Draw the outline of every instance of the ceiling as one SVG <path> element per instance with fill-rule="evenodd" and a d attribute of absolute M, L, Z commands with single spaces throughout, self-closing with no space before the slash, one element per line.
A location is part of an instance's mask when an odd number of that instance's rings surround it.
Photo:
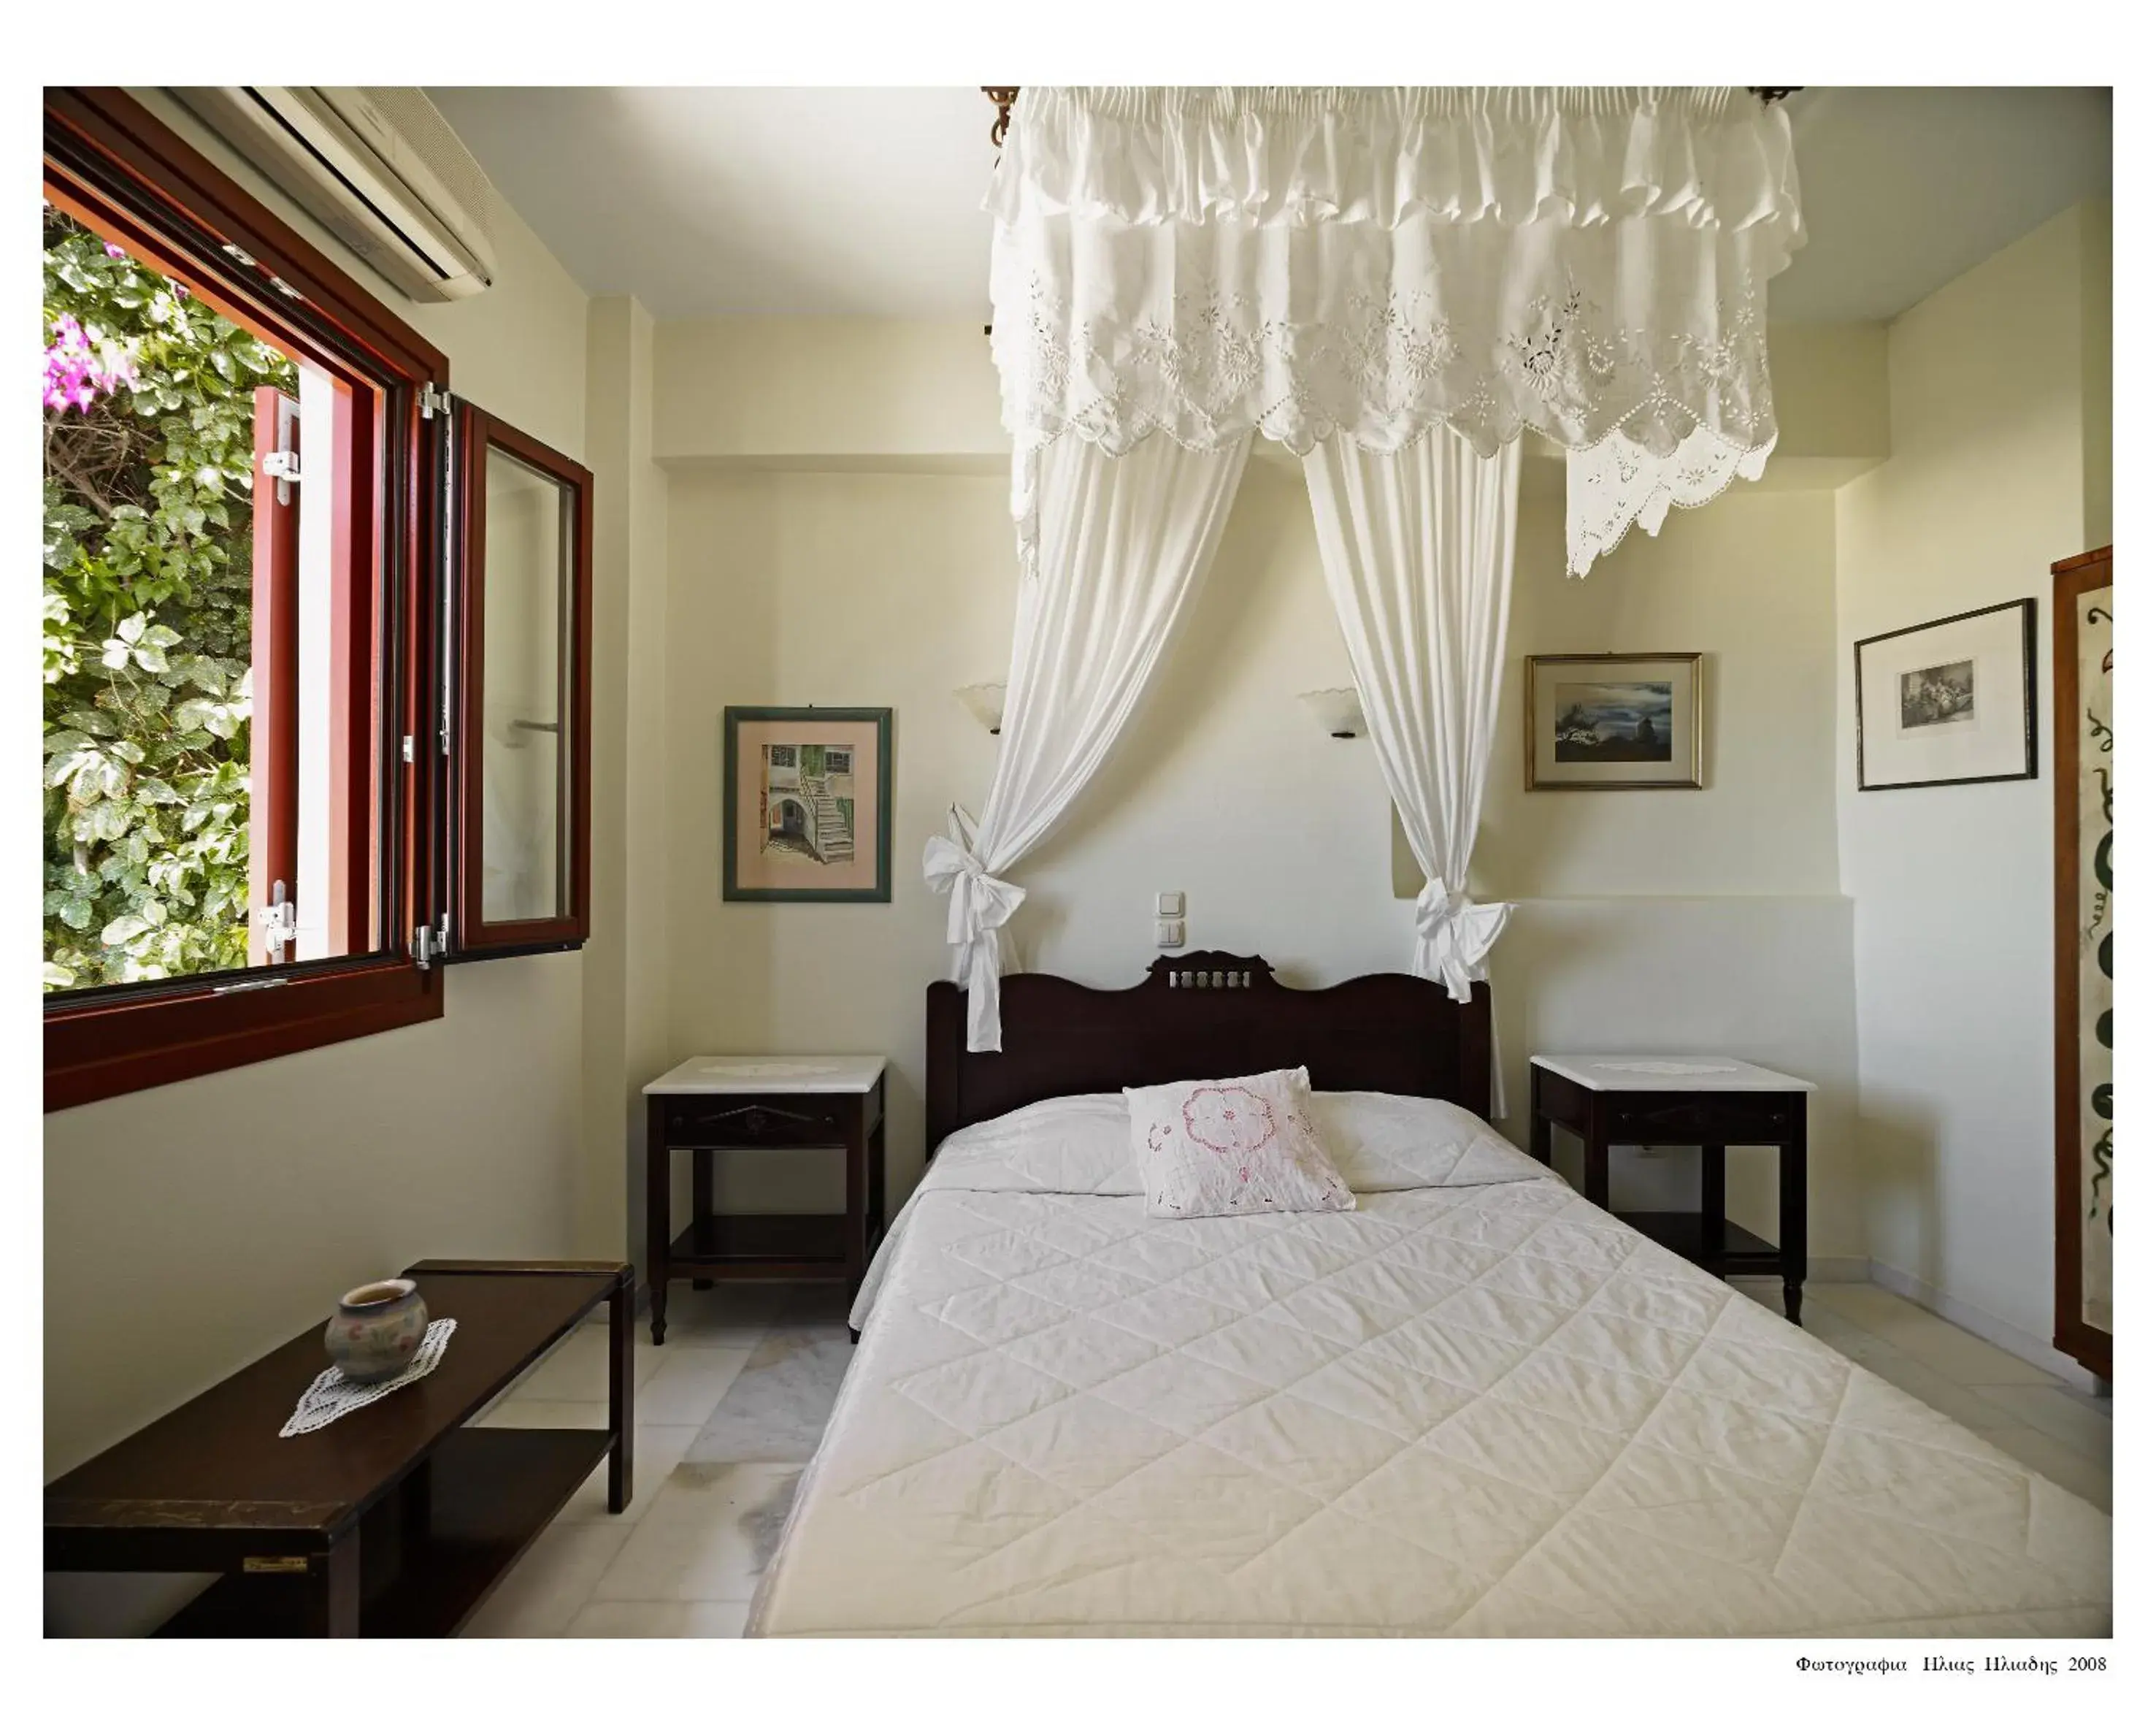
<path fill-rule="evenodd" d="M 510 202 L 588 292 L 634 294 L 660 319 L 745 313 L 929 317 L 985 315 L 988 220 L 978 207 L 993 156 L 987 100 L 973 89 L 434 88 L 429 92 Z M 2111 192 L 2111 100 L 2108 90 L 1822 87 L 1789 98 L 1810 239 L 1769 291 L 1774 317 L 1801 322 L 1891 318 L 2063 208 Z"/>

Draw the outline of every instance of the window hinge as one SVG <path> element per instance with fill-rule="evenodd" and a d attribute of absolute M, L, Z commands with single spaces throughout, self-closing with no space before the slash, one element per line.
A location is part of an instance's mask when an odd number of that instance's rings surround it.
<path fill-rule="evenodd" d="M 298 455 L 294 451 L 281 449 L 264 453 L 261 464 L 264 476 L 285 483 L 299 484 L 302 478 Z"/>
<path fill-rule="evenodd" d="M 414 964 L 421 970 L 427 970 L 435 960 L 445 958 L 449 949 L 449 917 L 445 912 L 434 924 L 420 924 L 413 931 L 411 950 Z"/>
<path fill-rule="evenodd" d="M 406 764 L 414 764 L 416 757 L 414 736 L 408 734 L 402 737 L 401 754 L 403 761 Z"/>
<path fill-rule="evenodd" d="M 429 382 L 423 384 L 419 395 L 420 409 L 423 420 L 431 420 L 439 414 L 446 415 L 452 404 L 452 399 L 449 393 Z"/>
<path fill-rule="evenodd" d="M 268 957 L 274 962 L 281 960 L 285 947 L 296 940 L 298 931 L 295 905 L 288 896 L 286 883 L 280 879 L 274 883 L 271 904 L 260 908 L 257 914 L 263 932 L 263 941 Z"/>

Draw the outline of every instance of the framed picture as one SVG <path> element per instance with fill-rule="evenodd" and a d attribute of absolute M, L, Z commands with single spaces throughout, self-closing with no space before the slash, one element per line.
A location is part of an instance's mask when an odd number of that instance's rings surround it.
<path fill-rule="evenodd" d="M 722 898 L 730 902 L 891 902 L 892 794 L 891 708 L 727 707 L 724 711 L 722 753 Z"/>
<path fill-rule="evenodd" d="M 2053 779 L 2055 863 L 2055 1346 L 2101 1377 L 2112 1377 L 2113 1283 L 2113 944 L 2116 889 L 2112 862 L 2115 770 L 2113 714 L 2113 581 L 2111 549 L 2107 547 L 2053 565 Z"/>
<path fill-rule="evenodd" d="M 1861 640 L 1855 643 L 1858 789 L 1868 790 L 2033 778 L 2037 772 L 2035 703 L 2035 600 L 2023 599 Z"/>
<path fill-rule="evenodd" d="M 1559 790 L 1698 789 L 1702 787 L 1702 654 L 1696 653 L 1533 655 L 1527 657 L 1525 696 L 1527 790 Z"/>

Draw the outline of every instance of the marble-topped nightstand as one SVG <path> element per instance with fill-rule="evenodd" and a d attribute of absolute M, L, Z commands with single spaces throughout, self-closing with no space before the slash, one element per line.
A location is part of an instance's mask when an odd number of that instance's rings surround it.
<path fill-rule="evenodd" d="M 1608 1208 L 1608 1151 L 1611 1144 L 1699 1146 L 1701 1153 L 1701 1211 L 1624 1213 L 1620 1218 L 1714 1274 L 1779 1274 L 1788 1319 L 1799 1323 L 1807 1259 L 1807 1096 L 1817 1087 L 1810 1081 L 1718 1054 L 1531 1056 L 1530 1152 L 1546 1164 L 1551 1162 L 1551 1127 L 1561 1126 L 1581 1137 L 1584 1149 L 1584 1196 Z M 1779 1243 L 1771 1243 L 1727 1220 L 1725 1155 L 1729 1144 L 1776 1146 L 1779 1151 Z"/>
<path fill-rule="evenodd" d="M 885 1226 L 884 1057 L 870 1055 L 768 1055 L 695 1056 L 647 1084 L 648 1276 L 654 1344 L 664 1344 L 668 1284 L 685 1274 L 699 1287 L 718 1280 L 842 1280 L 856 1292 Z M 843 1214 L 713 1214 L 711 1160 L 715 1151 L 737 1149 L 841 1150 L 846 1161 L 846 1209 Z M 693 1215 L 677 1237 L 670 1223 L 671 1151 L 685 1148 L 692 1157 Z"/>

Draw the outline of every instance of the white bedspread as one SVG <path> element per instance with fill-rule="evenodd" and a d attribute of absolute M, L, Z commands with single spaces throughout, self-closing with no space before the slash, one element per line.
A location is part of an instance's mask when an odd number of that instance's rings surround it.
<path fill-rule="evenodd" d="M 954 1137 L 901 1217 L 855 1314 L 864 1336 L 754 1610 L 762 1634 L 1399 1633 L 1466 1635 L 2108 1635 L 2109 1517 L 1591 1205 L 1477 1124 L 1433 1145 L 1426 1105 L 1366 1099 L 1383 1119 L 1343 1165 L 1361 1195 L 1354 1212 L 1149 1221 L 1134 1180 L 1065 1132 L 1000 1123 Z M 1121 1099 L 1072 1099 L 1045 1110 L 1115 1110 Z"/>

